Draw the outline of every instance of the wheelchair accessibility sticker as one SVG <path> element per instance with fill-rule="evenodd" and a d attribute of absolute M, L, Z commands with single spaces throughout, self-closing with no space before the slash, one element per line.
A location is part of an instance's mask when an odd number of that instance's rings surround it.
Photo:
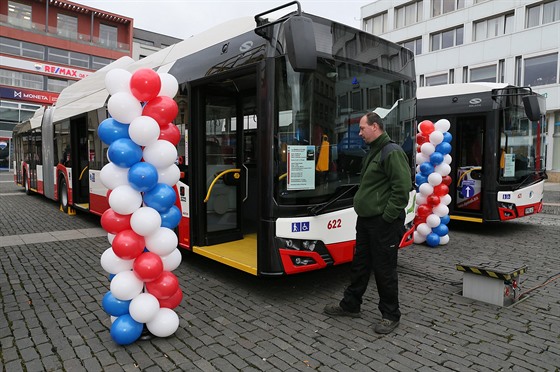
<path fill-rule="evenodd" d="M 305 222 L 298 222 L 292 223 L 292 232 L 305 232 L 309 231 L 310 227 L 310 225 L 309 221 Z"/>

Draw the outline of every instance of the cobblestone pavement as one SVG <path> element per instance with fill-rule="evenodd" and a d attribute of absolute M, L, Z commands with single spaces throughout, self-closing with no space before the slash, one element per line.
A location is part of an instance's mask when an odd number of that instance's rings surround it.
<path fill-rule="evenodd" d="M 177 311 L 181 318 L 179 330 L 170 337 L 139 341 L 124 347 L 115 344 L 109 334 L 110 318 L 101 308 L 101 300 L 110 285 L 99 261 L 101 253 L 110 246 L 96 216 L 81 214 L 69 216 L 59 211 L 56 203 L 38 195 L 28 196 L 11 182 L 11 175 L 0 171 L 0 370 L 10 371 L 335 371 L 560 371 L 560 279 L 560 216 L 545 213 L 510 222 L 491 225 L 451 224 L 450 244 L 434 248 L 416 244 L 399 252 L 400 297 L 403 316 L 399 328 L 388 336 L 377 336 L 371 326 L 379 320 L 374 278 L 365 296 L 362 318 L 331 318 L 322 314 L 323 305 L 338 302 L 349 276 L 349 265 L 297 276 L 269 279 L 256 278 L 197 256 L 187 256 L 176 272 L 186 297 Z M 455 263 L 486 259 L 528 264 L 528 272 L 522 276 L 522 299 L 507 308 L 465 298 L 461 294 L 462 273 L 455 269 Z"/>

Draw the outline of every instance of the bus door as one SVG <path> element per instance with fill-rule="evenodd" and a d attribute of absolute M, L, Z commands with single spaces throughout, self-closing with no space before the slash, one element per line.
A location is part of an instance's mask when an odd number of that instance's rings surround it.
<path fill-rule="evenodd" d="M 72 189 L 72 200 L 74 206 L 85 210 L 89 209 L 89 169 L 88 140 L 87 116 L 79 116 L 70 120 L 71 143 L 72 143 L 71 149 Z"/>
<path fill-rule="evenodd" d="M 453 159 L 457 170 L 455 185 L 456 192 L 455 203 L 455 210 L 463 212 L 480 214 L 482 212 L 483 178 L 483 157 L 485 125 L 485 116 L 469 116 L 467 117 L 457 117 L 455 139 L 456 144 L 455 155 Z"/>
<path fill-rule="evenodd" d="M 257 186 L 257 172 L 255 155 L 257 134 L 256 91 L 256 74 L 252 68 L 247 75 L 207 80 L 201 86 L 193 86 L 191 117 L 192 122 L 189 141 L 191 149 L 189 165 L 191 178 L 191 202 L 194 207 L 191 214 L 193 251 L 256 275 Z"/>

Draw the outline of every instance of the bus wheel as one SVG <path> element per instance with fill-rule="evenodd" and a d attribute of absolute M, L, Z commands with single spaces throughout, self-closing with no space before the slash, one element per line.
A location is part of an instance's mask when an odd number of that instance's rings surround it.
<path fill-rule="evenodd" d="M 69 207 L 68 195 L 68 191 L 65 179 L 61 178 L 59 185 L 59 193 L 58 191 L 60 205 L 61 209 L 64 213 L 68 213 Z"/>
<path fill-rule="evenodd" d="M 23 182 L 25 190 L 26 195 L 31 195 L 31 191 L 28 183 L 27 176 L 24 176 Z"/>

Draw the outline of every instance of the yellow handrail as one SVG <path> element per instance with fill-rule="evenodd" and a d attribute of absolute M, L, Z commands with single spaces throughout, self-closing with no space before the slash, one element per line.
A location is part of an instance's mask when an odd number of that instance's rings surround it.
<path fill-rule="evenodd" d="M 79 178 L 80 182 L 82 178 L 84 173 L 88 168 L 88 166 L 86 166 L 81 172 Z"/>
<path fill-rule="evenodd" d="M 477 170 L 481 170 L 483 168 L 480 166 L 476 166 L 466 171 L 462 174 L 461 175 L 457 182 L 457 187 L 459 187 L 460 186 L 463 179 L 467 175 L 473 171 Z"/>
<path fill-rule="evenodd" d="M 224 175 L 228 173 L 236 172 L 240 172 L 242 170 L 238 168 L 234 168 L 232 169 L 228 169 L 223 171 L 216 176 L 210 185 L 206 196 L 204 200 L 204 203 L 207 203 L 209 199 L 213 187 L 218 180 L 219 179 Z"/>

